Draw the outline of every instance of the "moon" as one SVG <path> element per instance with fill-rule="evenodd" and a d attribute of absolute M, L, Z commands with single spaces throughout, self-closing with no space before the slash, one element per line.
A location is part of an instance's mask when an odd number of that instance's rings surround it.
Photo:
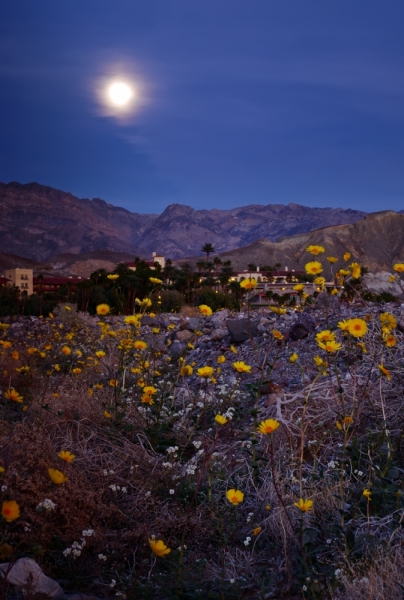
<path fill-rule="evenodd" d="M 116 82 L 109 86 L 108 90 L 108 94 L 109 98 L 114 105 L 118 107 L 124 107 L 133 97 L 133 91 L 130 86 L 125 83 L 121 82 Z"/>

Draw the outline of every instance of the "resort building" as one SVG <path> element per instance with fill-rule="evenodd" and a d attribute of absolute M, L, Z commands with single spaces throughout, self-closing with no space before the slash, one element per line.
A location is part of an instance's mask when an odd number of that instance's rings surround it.
<path fill-rule="evenodd" d="M 5 270 L 4 276 L 10 283 L 19 288 L 21 292 L 25 292 L 29 295 L 33 294 L 33 269 L 15 268 L 14 269 Z"/>

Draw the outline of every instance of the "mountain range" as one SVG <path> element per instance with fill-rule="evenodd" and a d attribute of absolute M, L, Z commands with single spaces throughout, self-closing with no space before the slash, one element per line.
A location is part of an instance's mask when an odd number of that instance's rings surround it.
<path fill-rule="evenodd" d="M 185 205 L 171 204 L 161 215 L 134 213 L 107 203 L 100 199 L 79 199 L 68 193 L 38 184 L 0 183 L 0 270 L 17 266 L 50 271 L 54 274 L 88 276 L 100 267 L 111 271 L 117 263 L 139 257 L 150 259 L 153 250 L 180 263 L 186 260 L 195 264 L 205 243 L 211 243 L 222 260 L 231 260 L 234 270 L 244 270 L 249 263 L 264 265 L 280 263 L 283 268 L 302 270 L 309 257 L 305 250 L 309 244 L 324 245 L 328 255 L 340 257 L 347 251 L 362 265 L 373 271 L 388 269 L 396 262 L 404 262 L 404 212 L 384 211 L 375 213 L 329 208 L 311 208 L 295 204 L 252 205 L 228 210 L 196 210 Z M 330 265 L 324 260 L 325 276 L 330 274 Z"/>
<path fill-rule="evenodd" d="M 233 250 L 252 243 L 262 238 L 274 241 L 281 237 L 302 233 L 329 226 L 354 223 L 362 219 L 367 214 L 361 211 L 337 208 L 311 208 L 297 204 L 253 204 L 228 210 L 196 210 L 188 206 L 177 204 L 170 204 L 161 215 L 134 213 L 99 199 L 80 199 L 69 193 L 36 183 L 22 184 L 14 182 L 8 184 L 0 183 L 0 252 L 10 253 L 41 262 L 52 260 L 53 256 L 67 253 L 76 255 L 103 250 L 128 253 L 148 258 L 155 251 L 173 259 L 177 258 L 202 255 L 201 248 L 205 243 L 212 243 L 217 253 Z"/>

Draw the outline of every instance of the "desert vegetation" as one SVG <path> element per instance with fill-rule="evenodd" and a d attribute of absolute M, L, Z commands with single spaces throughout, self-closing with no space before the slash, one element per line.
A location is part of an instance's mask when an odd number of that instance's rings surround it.
<path fill-rule="evenodd" d="M 401 302 L 371 303 L 360 296 L 360 267 L 347 253 L 335 276 L 346 291 L 344 304 L 332 289 L 320 307 L 305 304 L 304 286 L 300 285 L 301 305 L 293 310 L 274 305 L 260 311 L 263 338 L 252 335 L 238 344 L 226 336 L 214 338 L 214 325 L 224 320 L 207 302 L 175 314 L 162 311 L 164 279 L 148 277 L 146 294 L 133 298 L 134 313 L 125 316 L 118 303 L 96 302 L 92 316 L 67 302 L 41 318 L 3 318 L 0 327 L 0 394 L 1 561 L 10 565 L 23 556 L 33 558 L 49 576 L 63 583 L 64 589 L 105 597 L 169 599 L 328 598 L 401 598 L 404 584 L 402 546 L 404 541 L 403 468 L 404 311 Z M 241 283 L 243 317 L 252 325 L 258 316 L 249 305 L 256 283 L 251 277 Z M 309 312 L 316 324 L 312 332 L 293 341 L 289 334 L 290 324 Z M 321 246 L 308 246 L 313 257 L 305 268 L 323 288 Z M 107 274 L 111 299 L 121 273 Z M 400 280 L 404 265 L 396 262 L 392 276 Z M 5 578 L 2 595 L 12 594 Z M 333 266 L 338 258 L 326 258 Z"/>

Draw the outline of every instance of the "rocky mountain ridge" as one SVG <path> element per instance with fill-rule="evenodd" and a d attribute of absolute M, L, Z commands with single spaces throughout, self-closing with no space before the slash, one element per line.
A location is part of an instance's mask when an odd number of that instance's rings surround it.
<path fill-rule="evenodd" d="M 102 250 L 127 253 L 149 258 L 153 250 L 172 258 L 201 255 L 201 246 L 207 242 L 212 243 L 217 253 L 227 252 L 265 238 L 274 241 L 281 237 L 297 234 L 328 226 L 354 223 L 362 219 L 367 214 L 361 211 L 329 208 L 311 208 L 292 203 L 287 205 L 277 204 L 260 205 L 256 204 L 227 210 L 196 210 L 188 206 L 177 204 L 169 205 L 161 215 L 134 213 L 96 198 L 92 200 L 78 198 L 69 193 L 36 183 L 22 184 L 14 182 L 8 184 L 0 183 L 0 252 L 7 252 L 41 262 L 50 260 L 52 256 L 68 253 L 78 255 Z"/>
<path fill-rule="evenodd" d="M 237 270 L 245 270 L 248 263 L 273 265 L 279 262 L 283 268 L 287 266 L 289 270 L 303 270 L 304 264 L 310 260 L 320 260 L 324 266 L 324 275 L 331 275 L 331 268 L 323 256 L 334 256 L 339 258 L 339 262 L 335 263 L 334 272 L 346 263 L 342 259 L 343 254 L 348 251 L 352 256 L 351 260 L 357 261 L 372 272 L 387 270 L 391 271 L 393 264 L 404 261 L 404 214 L 388 211 L 384 211 L 366 215 L 364 219 L 352 224 L 327 227 L 310 232 L 282 238 L 277 243 L 266 239 L 260 239 L 252 244 L 234 251 L 226 252 L 220 255 L 222 261 L 231 259 L 233 267 Z M 316 258 L 311 257 L 306 251 L 307 245 L 321 245 L 326 249 L 326 253 Z"/>

